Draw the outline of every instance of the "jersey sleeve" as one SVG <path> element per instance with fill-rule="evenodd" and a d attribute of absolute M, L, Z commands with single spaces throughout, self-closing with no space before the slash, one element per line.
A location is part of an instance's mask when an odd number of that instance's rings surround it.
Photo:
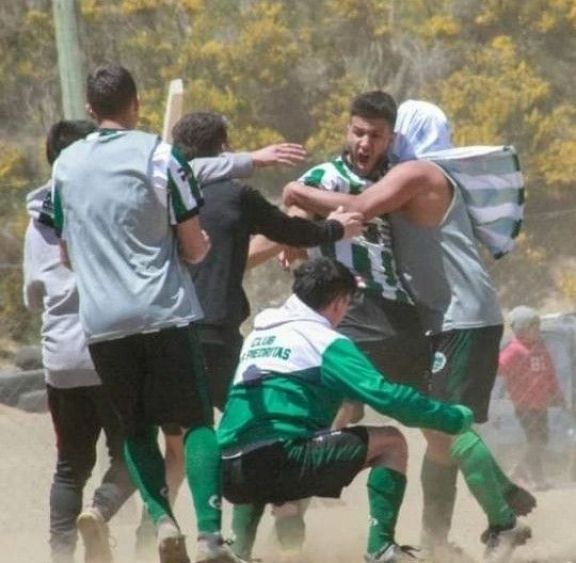
<path fill-rule="evenodd" d="M 337 221 L 332 220 L 314 221 L 299 217 L 291 217 L 270 202 L 258 191 L 247 186 L 242 186 L 241 198 L 243 215 L 248 218 L 248 226 L 252 234 L 261 234 L 275 242 L 297 247 L 309 247 L 340 240 L 344 234 L 344 227 Z"/>
<path fill-rule="evenodd" d="M 459 407 L 449 405 L 427 397 L 409 386 L 394 383 L 386 379 L 385 375 L 380 373 L 353 343 L 345 338 L 338 338 L 324 351 L 322 365 L 322 376 L 327 385 L 339 389 L 344 398 L 361 402 L 370 406 L 381 414 L 391 417 L 406 426 L 427 428 L 453 434 L 460 432 L 465 426 L 467 422 Z"/>
<path fill-rule="evenodd" d="M 176 146 L 172 146 L 160 141 L 152 157 L 152 182 L 157 193 L 165 193 L 165 200 L 167 204 L 171 224 L 177 224 L 197 215 L 203 203 L 202 192 L 189 163 Z"/>
<path fill-rule="evenodd" d="M 322 182 L 326 180 L 326 171 L 324 167 L 318 166 L 311 169 L 306 172 L 297 180 L 298 182 L 311 187 L 323 187 Z"/>
<path fill-rule="evenodd" d="M 235 178 L 249 178 L 253 172 L 253 165 L 250 153 L 242 152 L 237 153 L 223 153 L 216 157 L 199 157 L 189 162 L 197 182 L 202 185 L 206 183 Z"/>
<path fill-rule="evenodd" d="M 23 271 L 23 284 L 22 288 L 24 305 L 30 312 L 41 312 L 43 309 L 43 303 L 45 292 L 44 285 L 38 275 L 38 265 L 35 254 L 33 241 L 35 234 L 35 228 L 33 220 L 30 220 L 25 234 L 23 252 L 23 259 L 22 263 Z"/>
<path fill-rule="evenodd" d="M 44 202 L 45 207 L 50 210 L 51 218 L 55 232 L 59 238 L 64 238 L 64 214 L 61 190 L 56 177 L 55 173 L 57 169 L 57 161 L 54 167 L 54 172 L 51 189 L 47 196 L 48 200 Z"/>

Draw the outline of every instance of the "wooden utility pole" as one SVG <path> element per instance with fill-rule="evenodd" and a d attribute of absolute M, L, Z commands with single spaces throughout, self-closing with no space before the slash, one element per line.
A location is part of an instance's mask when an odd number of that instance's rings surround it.
<path fill-rule="evenodd" d="M 76 0 L 53 0 L 53 15 L 57 45 L 59 73 L 61 86 L 63 111 L 65 119 L 81 119 L 86 117 L 84 98 L 83 73 L 82 68 L 81 51 L 79 42 L 78 23 L 76 15 Z"/>

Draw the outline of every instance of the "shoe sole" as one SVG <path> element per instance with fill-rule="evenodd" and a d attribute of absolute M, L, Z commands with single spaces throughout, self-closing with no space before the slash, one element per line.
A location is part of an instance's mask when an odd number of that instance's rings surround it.
<path fill-rule="evenodd" d="M 113 563 L 113 558 L 109 543 L 108 534 L 102 530 L 102 524 L 96 518 L 89 514 L 81 514 L 78 518 L 76 523 L 78 531 L 82 537 L 85 548 L 85 559 L 86 563 Z"/>

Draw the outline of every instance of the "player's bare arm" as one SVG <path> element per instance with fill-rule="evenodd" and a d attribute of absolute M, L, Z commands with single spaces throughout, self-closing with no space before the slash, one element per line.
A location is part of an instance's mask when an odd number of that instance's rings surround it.
<path fill-rule="evenodd" d="M 201 262 L 205 257 L 210 249 L 211 245 L 210 240 L 206 232 L 202 230 L 199 218 L 197 216 L 186 220 L 176 226 L 176 233 L 179 245 L 179 252 L 182 259 L 186 262 L 194 264 Z"/>
<path fill-rule="evenodd" d="M 418 219 L 425 202 L 428 208 L 426 214 L 430 215 L 432 210 L 443 208 L 443 213 L 450 191 L 447 180 L 441 170 L 433 164 L 421 161 L 414 161 L 401 164 L 393 168 L 386 176 L 359 195 L 343 194 L 309 188 L 293 181 L 284 188 L 284 204 L 295 205 L 316 213 L 324 214 L 342 205 L 346 210 L 360 211 L 368 221 L 376 216 L 395 211 L 402 210 Z"/>
<path fill-rule="evenodd" d="M 60 240 L 59 242 L 59 246 L 60 262 L 66 267 L 70 269 L 72 269 L 66 242 L 64 240 Z"/>

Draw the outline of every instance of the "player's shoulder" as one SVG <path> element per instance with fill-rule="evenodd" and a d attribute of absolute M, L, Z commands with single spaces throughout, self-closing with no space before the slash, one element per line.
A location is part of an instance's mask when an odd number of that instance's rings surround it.
<path fill-rule="evenodd" d="M 363 185 L 364 181 L 353 172 L 341 155 L 332 159 L 317 165 L 311 168 L 302 175 L 298 181 L 312 187 L 316 187 L 339 192 L 349 192 L 353 188 Z"/>

